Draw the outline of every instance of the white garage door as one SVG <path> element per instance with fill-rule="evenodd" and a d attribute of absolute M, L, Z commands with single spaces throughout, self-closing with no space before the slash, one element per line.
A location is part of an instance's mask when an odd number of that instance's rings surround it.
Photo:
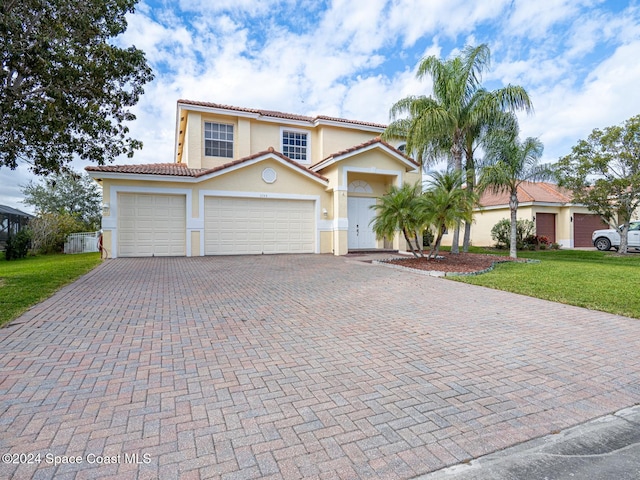
<path fill-rule="evenodd" d="M 170 195 L 118 193 L 118 257 L 168 256 L 186 256 L 186 197 L 182 195 Z"/>
<path fill-rule="evenodd" d="M 205 255 L 293 253 L 314 253 L 315 242 L 314 201 L 300 200 L 249 198 L 205 197 Z"/>

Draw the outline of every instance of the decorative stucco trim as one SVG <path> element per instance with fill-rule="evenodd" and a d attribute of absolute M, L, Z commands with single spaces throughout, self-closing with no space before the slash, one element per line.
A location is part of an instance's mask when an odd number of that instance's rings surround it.
<path fill-rule="evenodd" d="M 400 170 L 393 170 L 379 169 L 375 167 L 347 167 L 349 166 L 343 168 L 343 177 L 342 186 L 348 186 L 348 173 L 367 173 L 372 174 L 385 175 L 396 176 L 396 182 L 397 186 L 402 186 L 403 182 L 403 172 Z"/>

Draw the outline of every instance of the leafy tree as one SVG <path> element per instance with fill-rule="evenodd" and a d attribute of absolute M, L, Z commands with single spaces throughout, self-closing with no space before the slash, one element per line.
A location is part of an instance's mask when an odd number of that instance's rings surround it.
<path fill-rule="evenodd" d="M 30 221 L 29 227 L 31 232 L 32 251 L 45 254 L 63 252 L 64 248 L 64 244 L 69 234 L 84 231 L 86 227 L 79 219 L 66 213 L 42 213 Z"/>
<path fill-rule="evenodd" d="M 511 258 L 517 258 L 517 212 L 519 201 L 517 192 L 519 185 L 525 182 L 543 180 L 551 177 L 552 173 L 546 165 L 540 165 L 539 160 L 543 152 L 543 144 L 536 138 L 528 137 L 521 143 L 514 134 L 499 132 L 493 136 L 487 146 L 485 159 L 491 163 L 482 168 L 479 184 L 481 190 L 493 191 L 497 193 L 506 192 L 509 196 L 511 232 L 510 241 L 510 254 Z"/>
<path fill-rule="evenodd" d="M 37 183 L 32 180 L 27 185 L 22 187 L 22 192 L 25 198 L 22 202 L 35 207 L 37 213 L 49 213 L 66 214 L 76 218 L 84 224 L 84 230 L 96 230 L 100 227 L 102 193 L 97 183 L 86 174 L 80 174 L 71 171 L 51 176 L 41 182 Z"/>
<path fill-rule="evenodd" d="M 102 164 L 122 154 L 130 155 L 142 146 L 141 142 L 128 137 L 129 128 L 124 123 L 136 119 L 128 108 L 136 104 L 143 91 L 143 85 L 154 78 L 142 52 L 134 47 L 117 48 L 111 40 L 126 30 L 127 24 L 125 15 L 133 11 L 137 0 L 3 0 L 0 4 L 0 34 L 2 67 L 0 71 L 0 165 L 15 169 L 20 161 L 28 163 L 35 174 L 58 172 L 75 157 Z"/>
<path fill-rule="evenodd" d="M 463 188 L 464 178 L 462 172 L 456 170 L 432 174 L 431 180 L 427 182 L 427 189 L 423 196 L 421 204 L 428 222 L 436 228 L 436 239 L 431 248 L 427 258 L 434 258 L 438 255 L 443 235 L 447 228 L 451 228 L 463 221 L 471 223 L 472 219 L 472 209 L 476 199 L 474 194 Z"/>
<path fill-rule="evenodd" d="M 389 192 L 382 196 L 379 203 L 370 207 L 376 210 L 376 215 L 372 221 L 372 228 L 378 239 L 386 237 L 392 237 L 397 230 L 402 232 L 408 248 L 415 257 L 423 257 L 422 248 L 418 240 L 418 232 L 423 230 L 425 223 L 424 212 L 421 205 L 421 190 L 420 183 L 413 185 L 405 184 L 401 187 L 391 186 Z"/>
<path fill-rule="evenodd" d="M 586 140 L 580 140 L 572 149 L 572 153 L 560 159 L 556 166 L 557 177 L 560 185 L 572 190 L 575 202 L 586 205 L 589 209 L 598 214 L 611 226 L 617 230 L 621 239 L 619 253 L 627 254 L 629 223 L 633 214 L 640 206 L 640 114 L 625 121 L 623 125 L 612 126 L 601 130 L 595 128 Z"/>
<path fill-rule="evenodd" d="M 525 110 L 531 111 L 532 105 L 525 88 L 510 85 L 494 91 L 489 91 L 481 87 L 481 76 L 490 65 L 490 51 L 486 43 L 476 47 L 466 47 L 461 56 L 445 61 L 433 56 L 423 59 L 418 67 L 417 78 L 422 79 L 428 75 L 433 81 L 433 96 L 410 96 L 400 100 L 393 105 L 390 113 L 392 121 L 383 134 L 383 138 L 406 138 L 406 151 L 416 155 L 421 164 L 431 164 L 446 154 L 455 169 L 461 171 L 463 167 L 463 156 L 466 150 L 466 167 L 469 174 L 467 180 L 469 189 L 473 191 L 475 180 L 473 152 L 478 139 L 487 131 L 487 127 L 502 119 L 505 111 Z M 456 227 L 451 253 L 459 253 L 459 228 Z"/>

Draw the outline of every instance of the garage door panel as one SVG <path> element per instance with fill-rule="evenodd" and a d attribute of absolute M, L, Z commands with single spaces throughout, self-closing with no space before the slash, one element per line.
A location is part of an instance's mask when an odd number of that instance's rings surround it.
<path fill-rule="evenodd" d="M 205 255 L 226 254 L 296 253 L 313 253 L 315 244 L 314 201 L 247 198 L 243 199 L 222 197 L 205 197 Z"/>
<path fill-rule="evenodd" d="M 606 229 L 610 228 L 601 218 L 599 215 L 593 214 L 573 214 L 574 234 L 574 247 L 591 247 L 593 246 L 591 238 L 593 231 L 601 229 Z"/>
<path fill-rule="evenodd" d="M 186 252 L 186 196 L 180 195 L 140 194 L 134 193 L 119 193 L 118 198 L 118 256 L 184 256 Z"/>

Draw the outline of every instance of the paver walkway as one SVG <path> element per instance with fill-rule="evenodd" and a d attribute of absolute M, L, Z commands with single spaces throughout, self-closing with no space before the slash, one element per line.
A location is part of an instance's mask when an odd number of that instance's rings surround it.
<path fill-rule="evenodd" d="M 0 478 L 76 479 L 95 478 L 244 478 L 374 478 L 405 479 L 521 442 L 640 402 L 640 321 L 505 293 L 325 255 L 123 259 L 108 261 L 0 331 L 0 454 L 26 454 L 2 460 L 32 460 L 31 464 L 0 463 Z"/>

